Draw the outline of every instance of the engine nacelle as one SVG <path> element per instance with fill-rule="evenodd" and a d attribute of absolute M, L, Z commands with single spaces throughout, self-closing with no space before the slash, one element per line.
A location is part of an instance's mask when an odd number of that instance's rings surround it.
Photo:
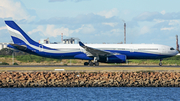
<path fill-rule="evenodd" d="M 106 62 L 109 63 L 125 63 L 126 61 L 126 55 L 115 55 L 107 57 Z"/>

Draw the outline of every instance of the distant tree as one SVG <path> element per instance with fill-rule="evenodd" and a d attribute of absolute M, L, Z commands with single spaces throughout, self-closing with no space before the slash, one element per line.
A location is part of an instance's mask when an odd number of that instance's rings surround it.
<path fill-rule="evenodd" d="M 21 55 L 25 55 L 29 54 L 21 51 L 14 51 L 10 49 L 6 48 L 4 48 L 0 50 L 0 55 L 12 55 L 13 51 L 15 56 Z"/>
<path fill-rule="evenodd" d="M 12 53 L 13 51 L 9 49 L 5 48 L 4 48 L 0 50 L 0 55 L 12 55 Z"/>

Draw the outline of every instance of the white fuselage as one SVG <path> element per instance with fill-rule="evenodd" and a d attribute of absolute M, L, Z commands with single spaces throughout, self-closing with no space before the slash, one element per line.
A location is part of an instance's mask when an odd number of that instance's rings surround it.
<path fill-rule="evenodd" d="M 178 52 L 171 47 L 163 45 L 155 44 L 86 44 L 87 46 L 102 50 L 111 51 L 111 52 L 113 51 L 117 52 L 115 51 L 120 51 L 133 53 L 135 52 L 144 53 L 148 53 L 152 54 L 161 55 L 173 56 L 177 54 Z M 60 53 L 61 52 L 64 53 L 73 52 L 77 52 L 82 51 L 80 52 L 85 52 L 85 51 L 81 46 L 80 48 L 79 44 L 43 44 L 43 45 L 54 49 L 58 49 Z"/>

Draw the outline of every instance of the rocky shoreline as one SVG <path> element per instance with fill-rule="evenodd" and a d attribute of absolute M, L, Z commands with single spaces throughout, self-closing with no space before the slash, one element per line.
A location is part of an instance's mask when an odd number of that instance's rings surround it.
<path fill-rule="evenodd" d="M 180 87 L 180 73 L 178 72 L 49 72 L 45 71 L 47 72 L 0 72 L 0 88 L 19 87 Z"/>

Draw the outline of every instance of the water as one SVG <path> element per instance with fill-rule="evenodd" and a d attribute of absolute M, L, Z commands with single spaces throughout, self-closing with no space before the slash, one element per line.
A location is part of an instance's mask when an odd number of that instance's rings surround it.
<path fill-rule="evenodd" d="M 172 87 L 173 88 L 167 87 L 168 88 L 161 87 L 157 88 L 145 87 L 135 88 L 137 87 L 100 87 L 80 88 L 72 88 L 68 87 L 70 88 L 0 88 L 0 101 L 180 101 L 180 88 Z"/>

